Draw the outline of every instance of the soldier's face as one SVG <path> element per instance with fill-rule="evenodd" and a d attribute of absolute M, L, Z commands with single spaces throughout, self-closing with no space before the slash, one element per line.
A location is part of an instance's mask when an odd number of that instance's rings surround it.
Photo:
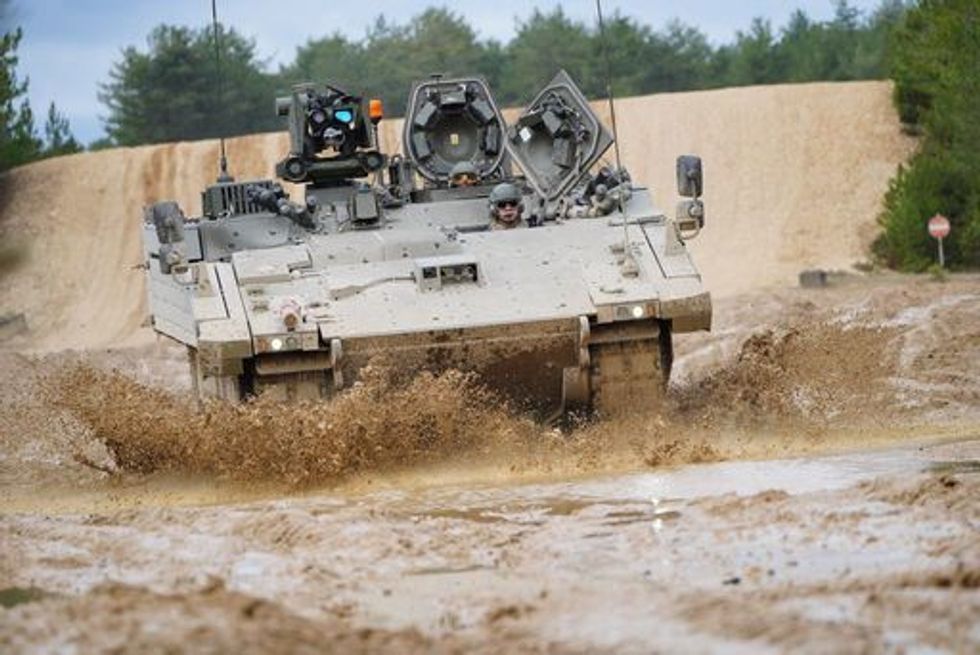
<path fill-rule="evenodd" d="M 506 224 L 516 223 L 520 218 L 520 214 L 519 203 L 515 201 L 504 201 L 496 205 L 497 208 L 498 220 Z"/>
<path fill-rule="evenodd" d="M 464 173 L 454 177 L 453 181 L 453 185 L 459 187 L 466 187 L 475 186 L 478 180 L 476 176 L 468 173 Z"/>

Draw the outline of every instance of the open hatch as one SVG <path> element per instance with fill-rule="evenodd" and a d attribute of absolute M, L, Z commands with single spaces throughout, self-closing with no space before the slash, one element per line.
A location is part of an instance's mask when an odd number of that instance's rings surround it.
<path fill-rule="evenodd" d="M 506 147 L 511 156 L 521 167 L 535 190 L 548 201 L 556 200 L 580 179 L 613 143 L 613 136 L 602 124 L 575 83 L 565 71 L 561 71 L 534 99 L 507 132 Z"/>
<path fill-rule="evenodd" d="M 410 95 L 404 127 L 403 146 L 406 157 L 413 162 L 419 173 L 428 180 L 440 184 L 446 184 L 452 169 L 458 162 L 471 162 L 482 179 L 488 178 L 498 170 L 504 157 L 504 121 L 485 81 L 479 78 L 461 78 L 449 80 L 434 79 L 418 83 L 414 86 Z"/>

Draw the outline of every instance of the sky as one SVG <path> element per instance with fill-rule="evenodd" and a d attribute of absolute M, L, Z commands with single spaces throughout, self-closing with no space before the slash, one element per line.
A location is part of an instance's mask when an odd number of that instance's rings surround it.
<path fill-rule="evenodd" d="M 162 23 L 202 27 L 210 21 L 210 0 L 11 0 L 14 23 L 23 27 L 18 74 L 29 79 L 29 98 L 40 128 L 52 100 L 67 118 L 76 137 L 86 145 L 104 135 L 105 107 L 98 102 L 98 84 L 107 81 L 112 64 L 121 59 L 121 50 L 129 45 L 146 50 L 146 39 L 153 27 Z M 563 2 L 531 0 L 456 0 L 452 3 L 380 0 L 344 3 L 333 0 L 292 0 L 276 4 L 263 0 L 218 0 L 219 19 L 256 42 L 259 57 L 270 62 L 271 71 L 292 60 L 297 47 L 314 38 L 337 32 L 359 40 L 379 14 L 401 24 L 430 5 L 449 6 L 477 30 L 480 37 L 506 42 L 515 34 L 515 25 L 537 9 L 548 12 L 560 4 L 570 18 L 592 23 L 596 17 L 594 0 Z M 770 19 L 774 26 L 783 26 L 795 8 L 803 9 L 811 18 L 822 20 L 832 17 L 834 10 L 832 0 L 687 0 L 683 2 L 640 0 L 603 0 L 603 14 L 610 15 L 617 11 L 659 30 L 673 17 L 699 28 L 715 44 L 730 42 L 738 29 L 745 30 L 755 15 Z M 851 0 L 851 5 L 870 13 L 880 0 Z M 288 12 L 270 7 L 289 7 Z"/>

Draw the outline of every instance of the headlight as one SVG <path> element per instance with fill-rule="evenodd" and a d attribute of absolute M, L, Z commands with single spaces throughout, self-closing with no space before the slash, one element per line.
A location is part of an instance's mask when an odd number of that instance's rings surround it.
<path fill-rule="evenodd" d="M 309 331 L 305 332 L 294 332 L 256 337 L 253 343 L 256 354 L 298 351 L 311 351 L 319 349 L 319 339 L 316 331 Z"/>
<path fill-rule="evenodd" d="M 646 304 L 636 303 L 630 304 L 619 305 L 615 307 L 614 316 L 614 320 L 618 321 L 623 320 L 640 320 L 648 315 Z"/>
<path fill-rule="evenodd" d="M 614 305 L 606 305 L 598 307 L 598 323 L 606 323 L 624 321 L 640 320 L 656 316 L 656 304 L 653 302 L 638 302 L 636 303 L 626 303 Z"/>

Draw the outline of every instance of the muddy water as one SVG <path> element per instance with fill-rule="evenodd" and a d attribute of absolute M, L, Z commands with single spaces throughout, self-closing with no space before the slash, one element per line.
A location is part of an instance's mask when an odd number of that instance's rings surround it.
<path fill-rule="evenodd" d="M 563 433 L 529 421 L 501 405 L 465 376 L 391 382 L 379 373 L 345 398 L 315 407 L 213 406 L 198 413 L 181 393 L 187 386 L 166 349 L 33 358 L 0 352 L 0 652 L 186 651 L 199 642 L 227 652 L 335 652 L 787 652 L 980 651 L 980 444 L 979 297 L 972 277 L 956 284 L 956 302 L 936 302 L 934 286 L 918 282 L 838 289 L 823 297 L 787 292 L 765 300 L 786 314 L 759 327 L 761 305 L 743 301 L 720 312 L 728 329 L 678 345 L 679 382 L 661 411 L 585 424 Z"/>
<path fill-rule="evenodd" d="M 527 593 L 553 586 L 575 588 L 579 604 L 590 596 L 600 602 L 616 599 L 619 610 L 623 590 L 643 597 L 657 583 L 713 588 L 737 577 L 740 570 L 766 566 L 766 577 L 799 565 L 799 550 L 778 548 L 781 542 L 820 537 L 805 524 L 784 525 L 778 538 L 767 544 L 763 533 L 759 553 L 740 546 L 727 552 L 725 536 L 706 530 L 705 508 L 723 507 L 739 497 L 755 497 L 763 503 L 805 494 L 827 494 L 881 478 L 916 476 L 941 466 L 970 472 L 980 461 L 980 440 L 939 446 L 921 446 L 816 458 L 695 465 L 669 471 L 520 486 L 449 487 L 416 492 L 385 492 L 358 498 L 359 507 L 389 516 L 393 523 L 408 520 L 418 526 L 414 540 L 425 542 L 427 532 L 478 532 L 492 525 L 496 540 L 485 551 L 472 543 L 465 556 L 435 557 L 411 551 L 389 563 L 391 575 L 385 576 L 386 592 L 379 598 L 370 592 L 356 596 L 373 621 L 392 627 L 419 624 L 436 631 L 446 622 L 440 608 L 453 605 L 454 596 L 468 605 L 472 594 Z M 599 617 L 560 626 L 562 634 L 573 634 L 576 642 L 610 645 L 650 639 L 653 626 L 599 613 Z M 863 561 L 840 544 L 794 577 L 817 582 L 848 568 L 854 576 L 881 571 L 872 553 Z M 889 551 L 892 561 L 909 561 L 915 557 L 913 542 L 928 535 L 935 525 L 908 526 L 898 522 L 882 529 L 880 536 L 904 542 Z M 533 573 L 510 573 L 494 546 L 509 541 L 526 544 L 507 556 L 533 563 Z M 863 497 L 849 502 L 846 513 L 877 512 L 873 501 Z M 702 555 L 713 550 L 716 566 L 700 564 Z M 436 602 L 419 603 L 420 595 Z"/>
<path fill-rule="evenodd" d="M 837 645 L 933 647 L 980 643 L 966 612 L 980 609 L 976 588 L 980 551 L 978 506 L 980 438 L 816 457 L 692 465 L 670 470 L 525 483 L 458 481 L 447 468 L 354 481 L 332 490 L 283 495 L 283 491 L 170 478 L 60 504 L 56 491 L 36 501 L 50 509 L 41 515 L 24 500 L 6 505 L 0 528 L 6 547 L 3 577 L 15 585 L 72 595 L 78 604 L 98 596 L 107 581 L 167 593 L 188 593 L 217 579 L 228 591 L 266 600 L 312 622 L 339 617 L 350 624 L 393 633 L 415 628 L 441 643 L 449 637 L 510 648 L 526 642 L 564 645 L 568 649 L 647 652 L 652 648 L 753 648 L 759 635 L 781 649 L 808 633 L 823 640 L 828 616 L 859 633 L 879 616 L 865 607 L 869 593 L 900 600 L 912 588 L 924 622 L 942 614 L 945 638 L 911 620 L 902 602 L 888 610 L 905 621 L 902 635 L 864 634 L 865 641 Z M 946 590 L 961 584 L 965 604 L 949 612 Z M 723 629 L 705 618 L 717 613 L 744 618 Z M 761 607 L 769 618 L 750 630 L 750 615 Z M 777 618 L 800 628 L 796 638 L 777 627 Z M 10 625 L 11 615 L 0 614 L 0 640 Z"/>

